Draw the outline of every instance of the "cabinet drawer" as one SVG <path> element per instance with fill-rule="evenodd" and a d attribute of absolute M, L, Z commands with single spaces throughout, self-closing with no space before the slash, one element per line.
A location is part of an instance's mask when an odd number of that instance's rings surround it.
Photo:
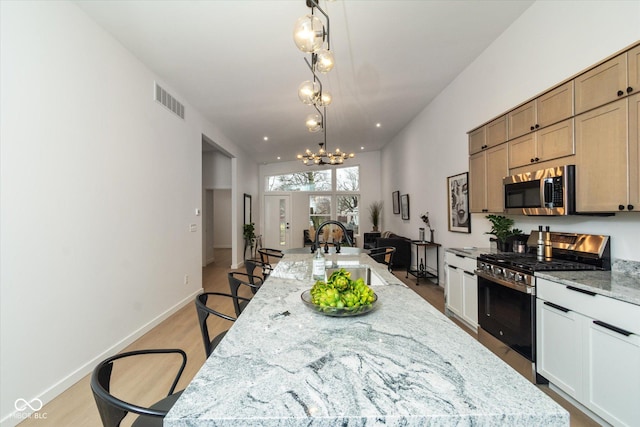
<path fill-rule="evenodd" d="M 588 291 L 543 279 L 537 278 L 536 285 L 537 298 L 544 300 L 584 315 L 612 326 L 623 329 L 634 334 L 640 335 L 640 306 L 625 302 L 601 295 L 593 294 Z"/>
<path fill-rule="evenodd" d="M 474 273 L 477 265 L 477 260 L 474 258 L 466 257 L 449 252 L 445 252 L 445 261 L 449 266 L 453 266 L 470 273 Z"/>

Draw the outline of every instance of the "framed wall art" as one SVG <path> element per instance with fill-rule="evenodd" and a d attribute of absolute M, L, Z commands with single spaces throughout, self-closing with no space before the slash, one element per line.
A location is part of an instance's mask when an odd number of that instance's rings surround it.
<path fill-rule="evenodd" d="M 400 206 L 401 204 L 401 216 L 403 220 L 408 220 L 410 219 L 409 208 L 409 195 L 407 194 L 403 194 L 405 195 L 401 195 Z"/>
<path fill-rule="evenodd" d="M 448 218 L 448 230 L 453 232 L 470 233 L 471 229 L 469 207 L 468 180 L 468 171 L 460 174 L 448 177 L 447 182 Z"/>
<path fill-rule="evenodd" d="M 392 194 L 393 213 L 396 214 L 400 214 L 400 192 L 395 190 Z"/>

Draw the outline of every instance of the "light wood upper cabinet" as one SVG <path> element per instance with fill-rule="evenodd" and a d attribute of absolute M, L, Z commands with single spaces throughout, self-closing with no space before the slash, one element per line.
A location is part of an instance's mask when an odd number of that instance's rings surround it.
<path fill-rule="evenodd" d="M 628 148 L 629 170 L 629 194 L 628 209 L 640 211 L 640 91 L 634 95 L 628 98 L 629 120 Z"/>
<path fill-rule="evenodd" d="M 485 128 L 484 126 L 469 132 L 469 154 L 473 154 L 479 152 L 485 148 Z"/>
<path fill-rule="evenodd" d="M 631 89 L 629 93 L 640 93 L 640 46 L 638 46 L 632 49 L 627 53 L 628 63 L 628 87 Z"/>
<path fill-rule="evenodd" d="M 575 154 L 573 132 L 574 126 L 573 119 L 569 119 L 551 126 L 546 127 L 513 140 L 509 141 L 509 169 L 512 169 L 527 165 L 534 164 L 572 155 Z"/>
<path fill-rule="evenodd" d="M 575 78 L 575 113 L 578 114 L 615 100 L 622 96 L 626 95 L 627 83 L 627 53 L 625 52 L 581 75 Z"/>
<path fill-rule="evenodd" d="M 486 148 L 496 146 L 507 141 L 507 116 L 506 115 L 494 120 L 485 126 L 486 130 Z"/>
<path fill-rule="evenodd" d="M 535 99 L 515 109 L 508 113 L 508 138 L 513 139 L 532 131 L 535 130 L 536 120 L 536 112 Z"/>
<path fill-rule="evenodd" d="M 628 200 L 627 126 L 628 116 L 626 98 L 593 110 L 575 117 L 576 157 L 576 208 L 578 212 L 613 212 L 626 208 Z"/>
<path fill-rule="evenodd" d="M 475 213 L 500 213 L 504 212 L 504 201 L 503 178 L 508 175 L 508 144 L 501 144 L 470 156 L 469 169 L 469 176 L 470 212 Z"/>
<path fill-rule="evenodd" d="M 534 163 L 536 155 L 536 136 L 533 132 L 510 141 L 509 142 L 509 169 L 511 169 Z"/>
<path fill-rule="evenodd" d="M 570 81 L 542 95 L 536 99 L 536 112 L 537 120 L 536 124 L 541 128 L 557 123 L 573 116 L 574 82 Z"/>

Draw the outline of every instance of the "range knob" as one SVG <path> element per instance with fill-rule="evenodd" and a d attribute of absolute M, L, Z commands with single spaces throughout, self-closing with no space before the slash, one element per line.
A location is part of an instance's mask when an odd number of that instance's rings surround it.
<path fill-rule="evenodd" d="M 501 275 L 505 272 L 504 271 L 501 267 L 494 266 L 496 267 L 493 267 L 493 273 L 496 275 Z"/>
<path fill-rule="evenodd" d="M 505 273 L 505 277 L 510 280 L 515 279 L 516 273 L 512 271 L 508 271 Z"/>
<path fill-rule="evenodd" d="M 525 279 L 524 274 L 520 273 L 516 273 L 514 279 L 517 282 L 521 282 L 525 281 Z"/>

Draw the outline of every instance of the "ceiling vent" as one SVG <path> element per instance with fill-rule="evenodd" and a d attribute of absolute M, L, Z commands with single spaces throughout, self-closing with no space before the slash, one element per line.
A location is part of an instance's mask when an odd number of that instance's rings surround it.
<path fill-rule="evenodd" d="M 156 82 L 155 85 L 155 100 L 159 102 L 166 107 L 175 114 L 184 120 L 184 105 L 178 101 L 170 94 Z"/>

